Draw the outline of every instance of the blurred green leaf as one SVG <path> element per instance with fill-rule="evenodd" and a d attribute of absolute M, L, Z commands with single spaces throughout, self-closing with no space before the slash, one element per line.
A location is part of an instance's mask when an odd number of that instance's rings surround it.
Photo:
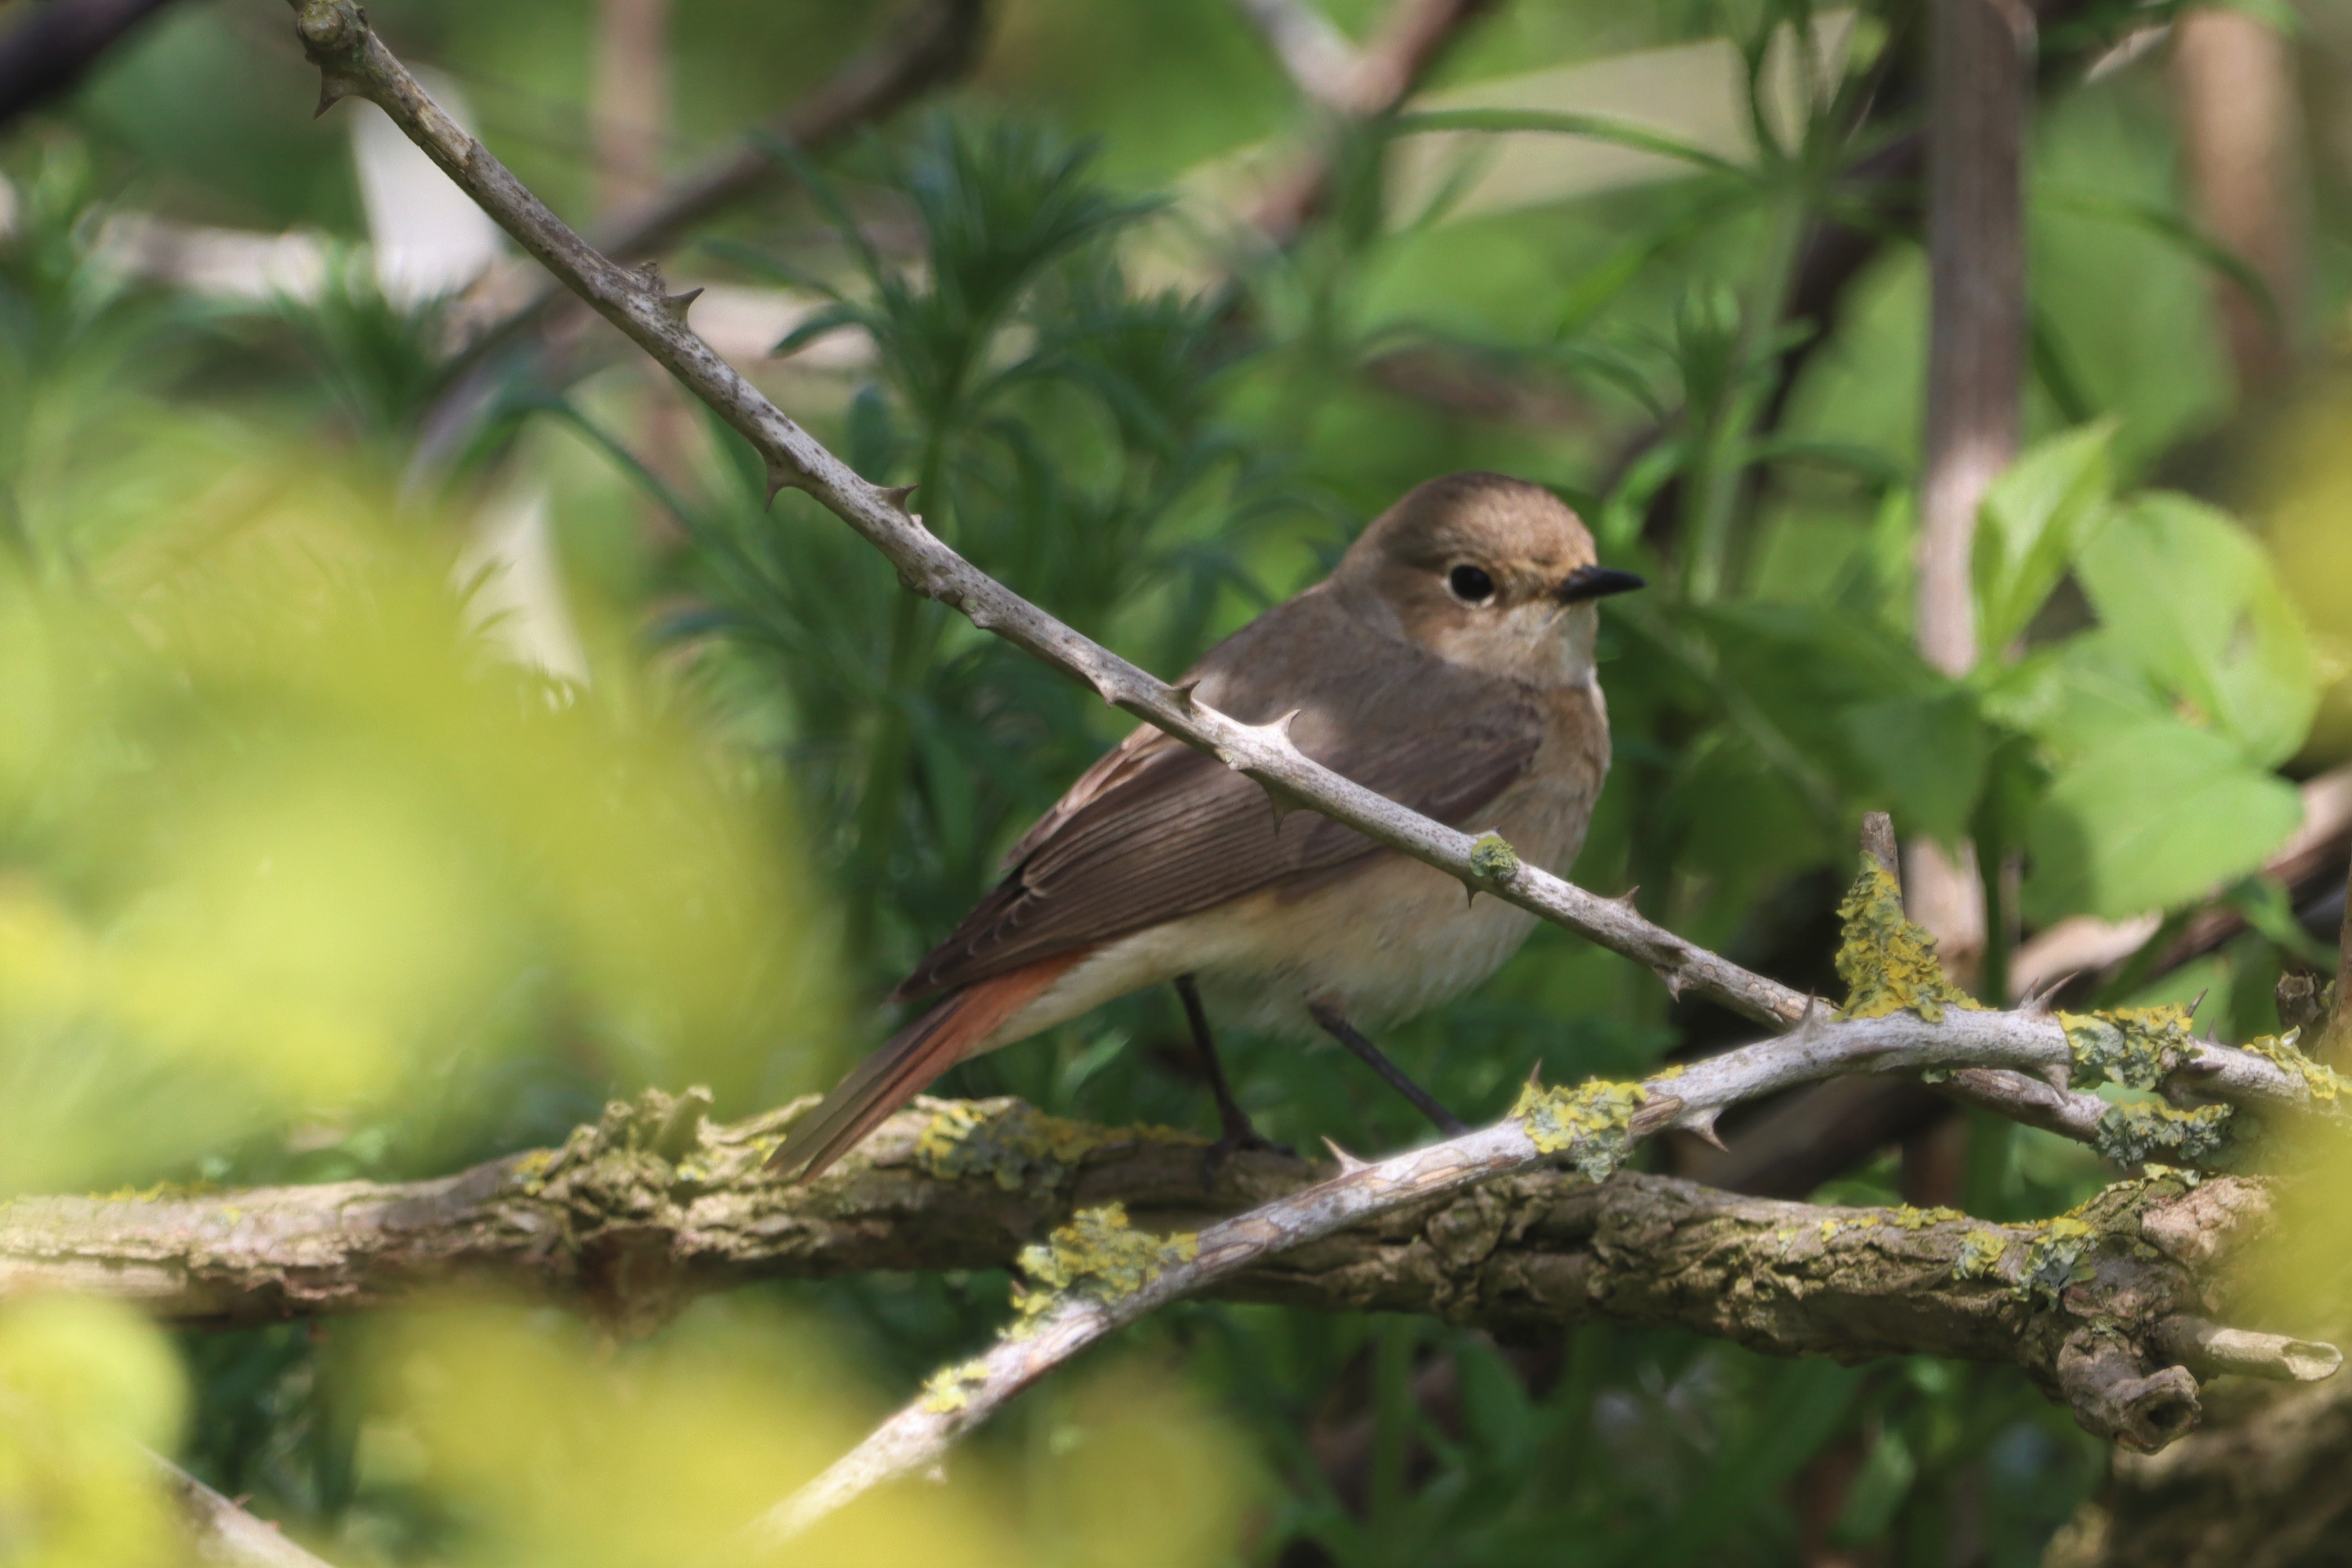
<path fill-rule="evenodd" d="M 2000 662 L 2063 577 L 2078 541 L 2095 527 L 2106 505 L 2112 481 L 2110 453 L 2116 424 L 2104 421 L 2049 438 L 2025 453 L 1994 484 L 1983 502 L 1973 543 L 1972 573 L 1981 659 Z"/>
<path fill-rule="evenodd" d="M 2305 737 L 2318 697 L 2312 652 L 2302 626 L 2258 544 L 2225 516 L 2184 496 L 2156 492 L 2127 501 L 2077 552 L 2077 572 L 2104 625 L 2154 678 L 2192 708 L 2189 717 L 2210 725 L 2256 763 L 2273 765 L 2294 754 Z"/>
<path fill-rule="evenodd" d="M 2115 725 L 2063 768 L 2027 824 L 2026 846 L 2031 870 L 2021 894 L 2026 918 L 2042 925 L 2077 912 L 2116 920 L 2179 904 L 2252 871 L 2301 821 L 2301 800 L 2293 787 L 2249 761 L 2227 738 L 2175 719 Z"/>

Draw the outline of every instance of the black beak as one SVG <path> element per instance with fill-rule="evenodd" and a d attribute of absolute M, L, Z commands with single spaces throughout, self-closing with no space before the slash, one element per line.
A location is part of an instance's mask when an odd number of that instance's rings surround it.
<path fill-rule="evenodd" d="M 1555 591 L 1556 600 L 1564 604 L 1578 603 L 1646 587 L 1645 580 L 1631 572 L 1588 564 L 1573 570 Z"/>

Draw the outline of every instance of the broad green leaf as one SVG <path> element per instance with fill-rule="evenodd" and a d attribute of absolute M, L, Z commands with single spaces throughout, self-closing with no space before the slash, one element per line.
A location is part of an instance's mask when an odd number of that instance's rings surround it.
<path fill-rule="evenodd" d="M 2026 844 L 2031 870 L 2023 890 L 2024 914 L 2039 925 L 2078 912 L 2117 920 L 2184 903 L 2253 870 L 2300 822 L 2302 807 L 2295 789 L 2268 771 L 2250 764 L 2237 747 L 2219 735 L 2177 720 L 2155 719 L 2116 727 L 2064 768 L 2028 823 Z"/>
<path fill-rule="evenodd" d="M 2259 546 L 2225 516 L 2182 495 L 2153 493 L 2126 501 L 2077 551 L 2076 571 L 2105 629 L 2154 679 L 2255 762 L 2269 766 L 2292 755 L 2302 745 L 2318 700 L 2317 682 L 2308 639 Z"/>
<path fill-rule="evenodd" d="M 2107 505 L 2111 484 L 2109 451 L 2116 426 L 2113 421 L 2102 421 L 2046 440 L 2024 454 L 1992 486 L 1983 502 L 1973 543 L 1972 571 L 1981 658 L 1995 662 L 2022 632 L 2059 581 L 2071 554 Z"/>
<path fill-rule="evenodd" d="M 1716 609 L 1697 619 L 1717 648 L 1713 681 L 1748 704 L 1811 764 L 1832 775 L 1841 795 L 1893 810 L 1906 827 L 1948 841 L 1963 832 L 1983 780 L 1991 739 L 1979 716 L 1977 695 L 1927 666 L 1910 647 L 1871 623 L 1824 607 L 1751 604 Z"/>
<path fill-rule="evenodd" d="M 1983 713 L 1992 722 L 2033 737 L 2063 765 L 2120 732 L 2138 733 L 2141 726 L 2173 718 L 2172 708 L 2128 650 L 2111 632 L 2102 627 L 2033 652 L 2016 664 L 1980 675 L 1979 696 Z"/>

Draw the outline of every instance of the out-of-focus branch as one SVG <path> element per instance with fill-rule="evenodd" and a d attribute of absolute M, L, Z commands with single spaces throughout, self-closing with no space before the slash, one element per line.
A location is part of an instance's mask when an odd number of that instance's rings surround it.
<path fill-rule="evenodd" d="M 2339 967 L 2334 984 L 2333 998 L 2319 1042 L 2319 1053 L 2324 1061 L 2343 1061 L 2352 1059 L 2352 865 L 2347 865 L 2346 904 L 2339 932 Z"/>
<path fill-rule="evenodd" d="M 330 1568 L 329 1564 L 292 1541 L 272 1524 L 259 1519 L 158 1455 L 152 1458 L 159 1480 L 180 1513 L 194 1561 L 218 1568 Z"/>
<path fill-rule="evenodd" d="M 677 243 L 688 230 L 779 179 L 783 168 L 765 145 L 772 139 L 808 151 L 819 150 L 861 126 L 878 121 L 925 93 L 965 73 L 978 55 L 988 0 L 932 0 L 887 27 L 879 39 L 732 152 L 719 154 L 643 201 L 619 207 L 593 226 L 589 242 L 615 260 L 633 261 L 660 253 Z M 540 284 L 522 303 L 476 331 L 467 351 L 477 355 L 507 341 L 537 321 L 566 291 L 551 278 Z"/>
<path fill-rule="evenodd" d="M 1969 563 L 1978 508 L 1991 484 L 2017 455 L 2027 340 L 2023 203 L 2023 141 L 2031 99 L 2035 22 L 2024 0 L 1931 0 L 1927 159 L 1927 223 L 1931 287 L 1924 466 L 1920 486 L 1916 636 L 1926 662 L 1955 676 L 1965 674 L 1979 659 Z M 1972 847 L 1962 845 L 1957 857 L 1924 838 L 1910 846 L 1908 888 L 1914 915 L 1936 936 L 1948 959 L 1972 969 L 1985 950 L 1987 914 Z"/>
<path fill-rule="evenodd" d="M 1344 78 L 1328 83 L 1319 76 L 1297 76 L 1290 54 L 1276 45 L 1278 53 L 1306 95 L 1348 120 L 1363 120 L 1387 113 L 1402 104 L 1465 26 L 1492 6 L 1495 0 L 1394 0 L 1373 39 L 1349 58 Z M 1289 244 L 1328 201 L 1333 167 L 1331 149 L 1327 145 L 1310 152 L 1274 183 L 1253 212 L 1254 225 L 1276 247 Z M 1245 0 L 1254 20 L 1260 0 Z M 1275 10 L 1290 10 L 1287 0 L 1276 0 Z"/>
<path fill-rule="evenodd" d="M 1343 105 L 1361 63 L 1355 45 L 1308 0 L 1235 0 L 1236 6 L 1264 37 L 1295 85 L 1312 100 L 1331 107 Z"/>
<path fill-rule="evenodd" d="M 0 126 L 14 120 L 24 112 L 75 86 L 99 58 L 171 0 L 53 0 L 37 8 L 0 43 Z"/>
<path fill-rule="evenodd" d="M 2269 299 L 2253 298 L 2237 281 L 2216 274 L 2212 285 L 2241 393 L 2253 394 L 2275 384 L 2293 371 L 2305 272 L 2304 219 L 2294 185 L 2302 157 L 2298 97 L 2288 44 L 2270 21 L 2247 10 L 2216 7 L 2187 10 L 2175 22 L 2173 59 L 2184 159 L 2197 212 L 2206 230 L 2246 262 L 2267 287 Z"/>

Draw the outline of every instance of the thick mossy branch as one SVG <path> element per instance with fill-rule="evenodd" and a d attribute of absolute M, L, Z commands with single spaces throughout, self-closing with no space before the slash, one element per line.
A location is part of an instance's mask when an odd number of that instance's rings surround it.
<path fill-rule="evenodd" d="M 394 1303 L 459 1285 L 488 1284 L 580 1305 L 625 1330 L 656 1323 L 694 1294 L 762 1278 L 1026 1265 L 1034 1302 L 1125 1299 L 1186 1259 L 1205 1221 L 1308 1193 L 1327 1170 L 1273 1155 L 1242 1154 L 1210 1167 L 1193 1139 L 1058 1123 L 1013 1102 L 917 1102 L 823 1181 L 793 1186 L 761 1169 L 788 1113 L 725 1126 L 699 1118 L 698 1103 L 649 1092 L 552 1150 L 504 1159 L 439 1182 L 380 1186 L 362 1183 L 146 1197 L 25 1199 L 0 1208 L 0 1295 L 61 1287 L 123 1294 L 167 1319 L 210 1324 L 252 1322 Z M 2179 1416 L 2176 1383 L 2132 1391 L 2168 1365 L 2148 1337 L 2174 1316 L 2222 1317 L 2221 1265 L 2242 1235 L 2266 1222 L 2269 1186 L 2244 1177 L 2123 1183 L 2071 1217 L 2040 1225 L 1989 1226 L 1948 1210 L 1840 1208 L 1759 1200 L 1623 1170 L 1601 1183 L 1539 1166 L 1418 1200 L 1255 1261 L 1210 1287 L 1210 1294 L 1318 1309 L 1408 1311 L 1517 1334 L 1591 1320 L 1674 1325 L 1780 1354 L 1940 1355 L 2017 1364 L 2103 1433 L 2154 1442 L 2164 1427 L 2134 1399 Z M 1522 1102 L 1527 1128 L 1572 1159 L 1606 1156 L 1659 1099 L 1654 1083 L 1533 1092 Z M 1007 1187 L 998 1155 L 946 1169 L 952 1149 L 989 1128 L 1029 1179 Z M 950 1371 L 929 1396 L 950 1402 L 962 1385 Z"/>
<path fill-rule="evenodd" d="M 1208 1139 L 1178 1130 L 1147 1125 L 1114 1130 L 1051 1116 L 1020 1102 L 944 1102 L 917 1141 L 916 1155 L 927 1171 L 942 1177 L 987 1175 L 1007 1192 L 1036 1185 L 1056 1186 L 1090 1154 L 1109 1145 L 1146 1141 L 1195 1148 L 1206 1147 Z"/>
<path fill-rule="evenodd" d="M 1949 979 L 1935 953 L 1935 937 L 1906 916 L 1899 883 L 1874 858 L 1864 855 L 1859 878 L 1838 908 L 1844 935 L 1835 960 L 1836 972 L 1848 988 L 1848 998 L 1837 1016 L 1846 1019 L 1878 1019 L 1906 1009 L 1930 1022 L 1941 1021 L 1946 1007 L 1977 1008 L 1981 1006 Z"/>

